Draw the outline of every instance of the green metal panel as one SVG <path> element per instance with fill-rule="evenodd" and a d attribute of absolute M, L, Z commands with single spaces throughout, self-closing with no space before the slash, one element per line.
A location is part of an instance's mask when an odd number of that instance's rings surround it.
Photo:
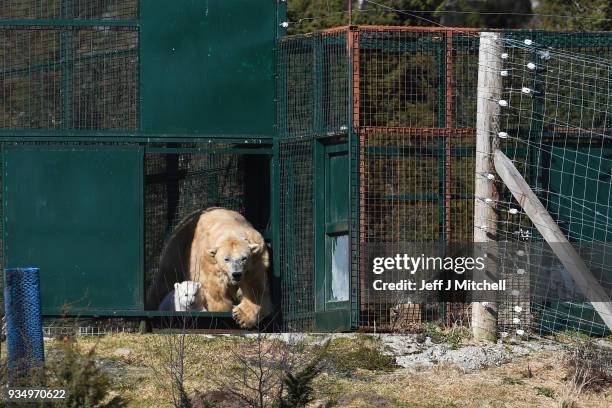
<path fill-rule="evenodd" d="M 277 29 L 276 1 L 229 0 L 178 0 L 174 1 L 149 0 L 141 2 L 140 18 L 141 82 L 141 127 L 146 133 L 154 131 L 273 135 L 275 121 L 274 52 Z"/>
<path fill-rule="evenodd" d="M 612 234 L 605 220 L 612 218 L 612 208 L 610 204 L 612 189 L 609 176 L 612 172 L 612 163 L 608 158 L 612 157 L 612 147 L 595 148 L 590 146 L 555 146 L 542 153 L 547 156 L 548 185 L 544 189 L 553 192 L 548 199 L 549 209 L 562 228 L 567 232 L 572 240 L 591 242 L 612 242 Z M 586 219 L 584 214 L 596 214 L 597 218 L 593 219 L 588 215 Z"/>
<path fill-rule="evenodd" d="M 339 145 L 341 148 L 334 154 L 330 154 L 331 147 L 328 147 L 327 169 L 329 173 L 327 177 L 327 186 L 329 197 L 326 201 L 327 223 L 346 222 L 348 219 L 349 187 L 348 182 L 349 166 L 346 145 Z"/>
<path fill-rule="evenodd" d="M 141 148 L 120 146 L 39 145 L 5 146 L 3 152 L 4 174 L 4 247 L 7 266 L 35 266 L 41 269 L 41 279 L 43 314 L 60 314 L 65 304 L 70 306 L 70 312 L 91 312 L 103 310 L 143 310 L 143 154 Z"/>

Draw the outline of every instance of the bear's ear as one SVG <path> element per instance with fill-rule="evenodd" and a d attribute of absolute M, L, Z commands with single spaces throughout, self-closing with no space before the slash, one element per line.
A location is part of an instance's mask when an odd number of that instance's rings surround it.
<path fill-rule="evenodd" d="M 200 282 L 196 282 L 196 288 L 199 289 L 201 288 L 201 283 Z"/>
<path fill-rule="evenodd" d="M 249 246 L 251 253 L 255 253 L 259 250 L 260 246 L 259 244 L 254 243 L 250 243 Z"/>
<path fill-rule="evenodd" d="M 178 290 L 180 283 L 178 283 L 178 282 L 174 284 L 175 291 L 176 290 Z"/>
<path fill-rule="evenodd" d="M 208 254 L 212 257 L 214 257 L 216 255 L 218 248 L 211 248 L 207 250 Z"/>

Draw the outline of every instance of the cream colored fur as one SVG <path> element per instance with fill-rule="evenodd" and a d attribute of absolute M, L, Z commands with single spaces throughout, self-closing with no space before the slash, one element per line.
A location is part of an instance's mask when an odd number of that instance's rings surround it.
<path fill-rule="evenodd" d="M 194 309 L 216 312 L 232 311 L 234 318 L 241 327 L 253 327 L 272 310 L 267 279 L 267 270 L 269 266 L 269 254 L 264 239 L 241 214 L 227 209 L 217 208 L 202 213 L 197 224 L 191 248 L 189 275 L 189 279 L 201 283 L 201 288 L 196 295 Z M 226 263 L 226 259 L 235 260 L 246 259 L 242 279 L 238 282 L 233 282 L 230 269 Z"/>

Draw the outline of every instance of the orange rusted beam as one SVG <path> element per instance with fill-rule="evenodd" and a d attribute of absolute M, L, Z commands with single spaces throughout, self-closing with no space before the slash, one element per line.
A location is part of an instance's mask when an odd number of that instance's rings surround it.
<path fill-rule="evenodd" d="M 474 128 L 455 128 L 449 127 L 445 128 L 435 127 L 424 127 L 420 128 L 410 127 L 392 127 L 370 126 L 359 127 L 359 134 L 370 134 L 374 133 L 385 134 L 394 134 L 410 136 L 430 136 L 434 135 L 441 136 L 447 135 L 454 136 L 472 136 L 476 133 Z"/>
<path fill-rule="evenodd" d="M 470 33 L 477 33 L 481 30 L 477 28 L 451 27 L 434 27 L 412 26 L 395 26 L 373 25 L 359 25 L 359 29 L 363 31 L 398 31 L 421 32 L 447 32 Z"/>
<path fill-rule="evenodd" d="M 335 34 L 341 32 L 348 31 L 350 27 L 348 25 L 342 26 L 334 27 L 317 31 L 318 33 L 329 34 Z"/>
<path fill-rule="evenodd" d="M 445 108 L 446 112 L 445 119 L 446 129 L 451 130 L 453 125 L 452 121 L 453 91 L 453 31 L 446 32 L 447 39 L 446 54 L 446 101 Z M 445 175 L 445 237 L 447 242 L 451 242 L 451 161 L 452 157 L 451 144 L 451 132 L 445 134 Z"/>
<path fill-rule="evenodd" d="M 600 132 L 598 133 L 612 132 L 612 128 L 582 128 L 562 127 L 554 127 L 550 129 L 547 130 L 549 131 L 561 133 L 566 133 L 587 132 Z"/>

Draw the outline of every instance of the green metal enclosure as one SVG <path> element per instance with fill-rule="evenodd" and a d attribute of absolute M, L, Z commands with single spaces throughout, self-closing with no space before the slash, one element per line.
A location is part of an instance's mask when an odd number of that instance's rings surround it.
<path fill-rule="evenodd" d="M 240 211 L 262 232 L 276 257 L 279 230 L 271 220 L 278 213 L 275 146 L 275 50 L 277 37 L 283 33 L 285 2 L 236 0 L 118 1 L 31 0 L 1 2 L 0 7 L 0 43 L 4 51 L 0 63 L 0 137 L 2 152 L 2 267 L 32 265 L 41 268 L 43 313 L 47 315 L 112 316 L 158 316 L 172 313 L 157 311 L 157 304 L 179 276 L 162 276 L 159 265 L 163 247 L 177 225 L 195 211 L 218 205 Z M 231 313 L 214 314 L 202 312 L 195 315 L 231 317 Z"/>
<path fill-rule="evenodd" d="M 184 276 L 184 260 L 172 259 L 171 274 L 160 258 L 176 234 L 189 241 L 197 211 L 216 205 L 242 212 L 265 237 L 272 251 L 272 290 L 281 330 L 404 330 L 427 321 L 461 322 L 466 319 L 466 299 L 441 300 L 436 294 L 413 307 L 404 299 L 375 297 L 365 290 L 368 281 L 365 251 L 372 243 L 471 241 L 473 228 L 475 132 L 479 37 L 477 30 L 415 27 L 342 27 L 300 36 L 283 37 L 286 2 L 278 0 L 142 1 L 13 0 L 0 3 L 1 84 L 0 103 L 0 140 L 2 152 L 2 266 L 40 266 L 44 315 L 115 316 L 166 316 L 155 308 L 172 283 Z M 521 141 L 503 144 L 504 152 L 525 164 L 526 174 L 550 212 L 574 241 L 609 242 L 608 224 L 576 222 L 586 210 L 610 218 L 610 180 L 595 177 L 609 171 L 610 138 L 591 138 L 586 145 L 570 132 L 550 126 L 545 122 L 546 97 L 517 101 L 533 116 L 511 128 Z M 593 54 L 612 53 L 612 36 L 605 34 L 528 33 L 545 46 Z M 542 304 L 533 309 L 543 321 L 553 314 L 555 324 L 597 332 L 602 326 L 584 305 Z M 559 106 L 572 128 L 611 128 L 607 115 L 585 116 L 586 106 L 578 113 L 567 108 L 586 96 L 558 85 L 554 95 L 566 95 Z M 499 234 L 511 240 L 521 227 L 538 239 L 532 226 L 518 214 L 500 220 Z M 500 327 L 510 327 L 516 315 L 509 307 L 500 307 Z M 535 74 L 534 89 L 554 86 Z M 231 319 L 231 315 L 202 312 L 193 315 Z M 526 32 L 504 32 L 505 37 L 522 39 Z M 568 170 L 566 164 L 583 160 L 586 165 Z M 512 57 L 528 60 L 532 55 L 515 51 Z M 507 90 L 520 89 L 520 84 L 507 83 Z"/>
<path fill-rule="evenodd" d="M 278 118 L 281 183 L 281 244 L 284 322 L 290 329 L 318 329 L 405 330 L 425 321 L 468 322 L 466 299 L 442 300 L 434 295 L 417 305 L 391 296 L 375 296 L 365 287 L 371 284 L 365 254 L 369 245 L 380 243 L 399 246 L 407 242 L 471 242 L 473 229 L 476 115 L 479 41 L 478 30 L 448 28 L 362 26 L 337 28 L 279 39 L 278 54 Z M 503 90 L 518 112 L 500 117 L 505 130 L 515 136 L 501 144 L 505 154 L 524 164 L 525 177 L 572 242 L 609 242 L 610 192 L 610 116 L 606 114 L 609 83 L 604 67 L 599 73 L 586 71 L 582 64 L 552 60 L 543 72 L 528 70 L 527 62 L 539 60 L 542 49 L 610 58 L 611 33 L 549 33 L 533 31 L 505 31 L 501 37 L 521 44 L 526 37 L 541 47 L 530 53 L 506 43 L 513 72 L 504 83 Z M 552 304 L 525 298 L 540 326 L 536 330 L 562 329 L 604 334 L 605 328 L 588 304 Z M 523 214 L 513 215 L 507 212 L 512 199 L 506 189 L 499 205 L 498 239 L 512 241 L 526 237 L 537 242 L 540 236 Z M 347 244 L 351 287 L 347 302 L 329 302 L 334 278 L 330 261 Z M 516 329 L 516 321 L 527 320 L 526 312 L 517 313 L 510 298 L 500 300 L 499 331 Z M 345 162 L 329 162 L 327 150 L 337 147 L 348 154 Z M 538 92 L 531 98 L 521 97 L 521 87 L 529 86 Z M 601 221 L 585 220 L 585 214 L 600 216 Z M 346 202 L 339 214 L 333 201 Z M 602 277 L 602 283 L 609 286 L 612 277 Z M 567 72 L 570 79 L 564 81 L 559 72 Z M 347 231 L 349 243 L 340 242 Z M 348 192 L 336 186 L 348 184 Z M 551 111 L 560 119 L 553 123 Z M 403 309 L 411 312 L 400 319 Z"/>

